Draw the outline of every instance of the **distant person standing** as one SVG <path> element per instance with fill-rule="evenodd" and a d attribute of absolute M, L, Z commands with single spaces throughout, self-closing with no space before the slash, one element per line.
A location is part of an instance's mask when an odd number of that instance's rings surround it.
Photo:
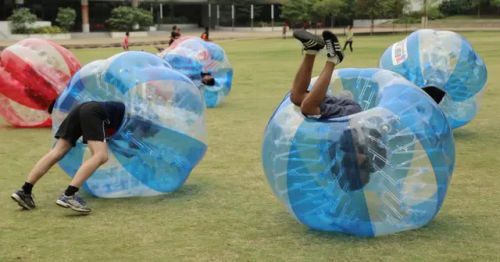
<path fill-rule="evenodd" d="M 205 27 L 205 31 L 201 34 L 201 38 L 205 41 L 210 41 L 209 38 L 209 27 Z"/>
<path fill-rule="evenodd" d="M 125 35 L 124 39 L 122 43 L 122 46 L 125 51 L 128 51 L 129 49 L 129 32 L 126 32 Z"/>
<path fill-rule="evenodd" d="M 354 35 L 352 30 L 352 26 L 350 25 L 348 25 L 346 35 L 346 40 L 343 49 L 344 52 L 348 44 L 349 44 L 351 54 L 353 51 L 353 46 L 352 48 L 353 40 L 353 35 Z"/>
<path fill-rule="evenodd" d="M 180 38 L 181 34 L 180 33 L 180 28 L 175 25 L 172 27 L 172 31 L 170 36 L 169 45 L 171 45 L 176 39 Z"/>

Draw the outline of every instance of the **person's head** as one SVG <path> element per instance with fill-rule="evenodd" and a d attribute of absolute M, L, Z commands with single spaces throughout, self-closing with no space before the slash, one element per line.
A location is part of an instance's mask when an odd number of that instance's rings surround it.
<path fill-rule="evenodd" d="M 339 186 L 345 191 L 354 191 L 362 188 L 369 183 L 371 174 L 383 168 L 386 164 L 387 152 L 387 148 L 381 143 L 382 135 L 379 131 L 373 128 L 368 128 L 362 127 L 359 132 L 357 129 L 345 130 L 340 139 L 341 146 L 340 147 L 343 152 L 342 164 L 343 168 L 339 177 Z"/>
<path fill-rule="evenodd" d="M 204 74 L 206 75 L 202 75 L 202 83 L 205 85 L 211 86 L 215 85 L 215 81 L 214 77 L 209 74 Z"/>
<path fill-rule="evenodd" d="M 172 28 L 173 33 L 174 32 L 177 31 L 177 27 L 175 24 Z"/>
<path fill-rule="evenodd" d="M 348 25 L 347 27 L 349 30 L 352 29 L 352 25 Z"/>
<path fill-rule="evenodd" d="M 180 33 L 181 30 L 180 27 L 177 27 L 175 31 L 178 33 Z"/>
<path fill-rule="evenodd" d="M 129 36 L 129 32 L 128 31 L 124 34 L 127 36 Z"/>

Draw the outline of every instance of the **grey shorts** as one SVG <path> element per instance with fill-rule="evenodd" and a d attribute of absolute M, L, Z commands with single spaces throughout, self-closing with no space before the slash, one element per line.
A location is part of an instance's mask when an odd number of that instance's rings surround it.
<path fill-rule="evenodd" d="M 320 115 L 306 115 L 306 117 L 326 119 L 327 118 L 333 118 L 346 116 L 357 113 L 363 111 L 360 105 L 355 101 L 349 98 L 344 97 L 328 96 L 328 94 L 320 105 Z"/>

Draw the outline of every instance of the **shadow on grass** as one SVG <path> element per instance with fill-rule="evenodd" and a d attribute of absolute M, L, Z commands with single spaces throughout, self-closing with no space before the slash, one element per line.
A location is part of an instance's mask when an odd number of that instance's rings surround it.
<path fill-rule="evenodd" d="M 453 135 L 456 140 L 476 139 L 480 137 L 481 137 L 480 132 L 481 132 L 480 130 L 476 130 L 472 131 L 468 129 L 459 129 L 457 130 L 453 130 Z"/>
<path fill-rule="evenodd" d="M 200 194 L 201 190 L 201 186 L 194 184 L 188 184 L 182 186 L 177 190 L 171 193 L 168 193 L 163 195 L 142 197 L 116 198 L 99 198 L 90 194 L 85 191 L 79 194 L 85 198 L 91 198 L 95 199 L 94 202 L 98 201 L 102 203 L 110 203 L 114 202 L 119 203 L 125 202 L 128 204 L 133 205 L 137 204 L 142 205 L 154 205 L 160 202 L 166 201 L 170 201 L 189 200 L 194 196 Z"/>
<path fill-rule="evenodd" d="M 83 213 L 74 211 L 69 209 L 69 211 L 67 211 L 72 213 L 65 214 L 64 217 L 71 218 L 75 218 L 86 217 L 92 213 Z"/>
<path fill-rule="evenodd" d="M 213 107 L 207 107 L 205 108 L 209 111 L 215 111 L 224 109 L 229 106 L 230 108 L 231 106 L 229 101 L 229 104 L 226 100 L 227 96 L 224 100 L 215 106 Z"/>
<path fill-rule="evenodd" d="M 295 220 L 290 215 L 289 218 L 285 218 L 283 213 L 279 215 L 275 216 L 275 218 L 280 220 L 281 229 L 287 234 L 300 235 L 306 238 L 311 238 L 317 240 L 331 242 L 332 244 L 337 243 L 349 243 L 368 244 L 376 242 L 379 243 L 389 243 L 410 244 L 419 239 L 427 239 L 431 238 L 438 239 L 442 237 L 452 238 L 459 237 L 471 229 L 470 227 L 466 228 L 460 219 L 461 218 L 443 214 L 432 220 L 426 225 L 420 228 L 396 233 L 388 235 L 384 235 L 376 237 L 371 237 L 351 235 L 346 233 L 332 231 L 330 232 L 311 229 Z"/>
<path fill-rule="evenodd" d="M 394 243 L 392 242 L 403 243 L 410 243 L 418 239 L 427 238 L 434 236 L 445 236 L 453 238 L 454 232 L 460 232 L 464 229 L 459 228 L 462 223 L 460 223 L 459 219 L 452 216 L 446 216 L 445 219 L 442 215 L 439 219 L 435 218 L 426 225 L 420 228 L 376 237 L 370 237 L 350 235 L 342 232 L 329 232 L 310 229 L 306 230 L 307 235 L 327 241 L 354 242 L 359 243 L 371 243 L 372 241 Z"/>

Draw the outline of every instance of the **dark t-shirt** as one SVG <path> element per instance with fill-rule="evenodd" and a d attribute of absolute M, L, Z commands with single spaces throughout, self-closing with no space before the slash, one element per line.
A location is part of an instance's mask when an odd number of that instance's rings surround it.
<path fill-rule="evenodd" d="M 361 166 L 358 164 L 356 144 L 354 140 L 352 135 L 351 130 L 345 130 L 339 140 L 340 145 L 338 149 L 337 149 L 338 144 L 332 144 L 329 148 L 329 153 L 333 161 L 337 156 L 337 150 L 343 151 L 341 162 L 339 164 L 336 160 L 334 165 L 330 169 L 332 174 L 336 177 L 340 187 L 345 191 L 353 191 L 361 189 L 364 185 L 361 179 L 361 172 L 365 172 L 367 171 L 362 171 Z"/>
<path fill-rule="evenodd" d="M 176 39 L 180 37 L 180 34 L 174 31 L 172 31 L 171 33 L 170 42 L 169 40 L 169 45 L 171 45 Z"/>
<path fill-rule="evenodd" d="M 331 96 L 327 95 L 323 101 L 320 106 L 320 114 L 321 114 L 320 118 L 327 118 L 340 117 L 349 115 L 357 113 L 362 111 L 361 107 L 358 103 L 353 100 L 348 98 L 342 97 Z"/>
<path fill-rule="evenodd" d="M 123 103 L 119 102 L 96 102 L 101 105 L 105 112 L 107 117 L 107 121 L 105 123 L 106 134 L 108 137 L 113 135 L 118 129 L 123 121 L 125 109 L 125 105 Z"/>

